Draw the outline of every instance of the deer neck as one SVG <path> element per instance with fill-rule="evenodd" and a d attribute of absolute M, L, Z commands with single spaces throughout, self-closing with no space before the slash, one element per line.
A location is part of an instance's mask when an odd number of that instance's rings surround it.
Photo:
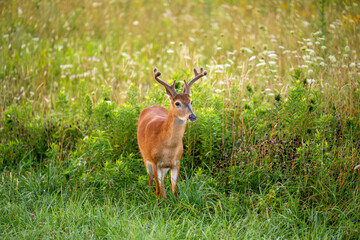
<path fill-rule="evenodd" d="M 166 120 L 163 126 L 163 132 L 164 138 L 169 145 L 177 145 L 178 143 L 182 143 L 182 139 L 185 131 L 186 125 L 186 120 L 183 120 L 176 117 L 173 112 L 172 109 L 170 109 Z"/>

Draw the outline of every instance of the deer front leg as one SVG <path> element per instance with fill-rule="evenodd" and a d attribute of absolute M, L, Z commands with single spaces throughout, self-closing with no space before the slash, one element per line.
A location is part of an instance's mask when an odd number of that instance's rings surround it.
<path fill-rule="evenodd" d="M 171 178 L 172 190 L 175 197 L 177 197 L 178 193 L 178 188 L 177 183 L 180 167 L 180 163 L 177 164 L 171 168 Z"/>

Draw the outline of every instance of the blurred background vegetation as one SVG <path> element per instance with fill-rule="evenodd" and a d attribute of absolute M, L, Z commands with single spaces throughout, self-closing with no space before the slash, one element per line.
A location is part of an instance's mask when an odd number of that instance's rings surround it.
<path fill-rule="evenodd" d="M 2 178 L 0 189 L 1 203 L 0 232 L 11 238 L 15 236 L 30 237 L 110 237 L 130 234 L 130 238 L 163 236 L 180 238 L 233 237 L 240 238 L 315 238 L 356 239 L 360 232 L 359 210 L 360 202 L 359 184 L 360 172 L 360 85 L 359 38 L 360 4 L 356 1 L 230 1 L 201 0 L 197 1 L 114 1 L 69 1 L 12 0 L 0 2 L 0 166 Z M 155 193 L 147 193 L 147 176 L 136 142 L 137 118 L 143 108 L 156 104 L 169 107 L 164 89 L 153 80 L 152 69 L 156 66 L 161 71 L 164 80 L 178 79 L 177 90 L 182 90 L 181 80 L 193 77 L 192 68 L 204 67 L 209 76 L 197 82 L 192 91 L 193 107 L 198 120 L 188 125 L 185 134 L 179 200 L 171 198 L 165 202 L 157 216 Z M 82 216 L 81 207 L 91 212 L 82 223 L 74 224 Z M 62 216 L 59 212 L 65 204 L 68 214 L 75 212 L 73 217 Z M 115 230 L 120 225 L 130 229 Z M 33 230 L 25 232 L 23 224 Z M 136 227 L 132 227 L 134 217 L 137 221 Z M 12 213 L 22 216 L 19 221 Z M 106 203 L 111 210 L 103 209 Z M 50 218 L 60 219 L 51 223 Z M 126 215 L 127 209 L 134 215 Z M 111 226 L 103 224 L 106 219 Z M 59 227 L 64 222 L 64 231 Z"/>

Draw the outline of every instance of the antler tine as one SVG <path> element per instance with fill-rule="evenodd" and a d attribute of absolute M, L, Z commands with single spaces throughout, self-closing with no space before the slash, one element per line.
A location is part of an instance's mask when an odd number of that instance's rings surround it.
<path fill-rule="evenodd" d="M 200 73 L 197 72 L 196 68 L 193 69 L 195 76 L 187 85 L 185 80 L 184 83 L 185 83 L 183 92 L 189 95 L 190 95 L 190 91 L 192 84 L 202 77 L 205 77 L 203 76 L 207 75 L 207 71 L 203 71 L 205 70 L 201 67 L 200 69 Z"/>
<path fill-rule="evenodd" d="M 164 86 L 167 92 L 167 94 L 172 95 L 170 96 L 174 97 L 178 94 L 177 93 L 175 89 L 175 85 L 176 81 L 175 79 L 172 85 L 170 85 L 168 84 L 159 78 L 159 77 L 161 74 L 161 72 L 157 71 L 157 68 L 154 68 L 154 77 L 160 84 Z"/>

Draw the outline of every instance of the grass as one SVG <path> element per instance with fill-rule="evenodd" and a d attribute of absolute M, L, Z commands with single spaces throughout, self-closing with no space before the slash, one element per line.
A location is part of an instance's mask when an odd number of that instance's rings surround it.
<path fill-rule="evenodd" d="M 36 239 L 43 238 L 47 239 L 62 238 L 71 239 L 114 238 L 138 239 L 167 238 L 195 239 L 225 238 L 236 239 L 241 238 L 252 239 L 280 237 L 286 239 L 323 239 L 356 238 L 357 230 L 351 227 L 352 221 L 348 217 L 358 211 L 359 193 L 353 193 L 354 204 L 340 209 L 329 206 L 319 206 L 312 208 L 304 205 L 301 212 L 297 209 L 300 199 L 295 195 L 290 196 L 287 203 L 276 207 L 271 201 L 267 202 L 268 194 L 262 193 L 249 196 L 245 205 L 236 195 L 230 196 L 225 196 L 199 179 L 188 179 L 180 184 L 181 194 L 177 200 L 172 197 L 163 201 L 158 210 L 154 194 L 148 194 L 146 189 L 135 190 L 136 185 L 125 188 L 108 191 L 102 191 L 90 186 L 78 187 L 66 184 L 52 189 L 49 185 L 54 184 L 61 176 L 54 174 L 49 177 L 38 171 L 26 171 L 25 176 L 13 175 L 7 171 L 2 174 L 1 191 L 1 213 L 0 220 L 3 239 Z M 333 227 L 327 226 L 336 223 Z"/>
<path fill-rule="evenodd" d="M 151 238 L 198 239 L 359 239 L 360 233 L 360 180 L 360 91 L 359 32 L 360 10 L 358 1 L 220 1 L 111 1 L 36 1 L 11 0 L 0 4 L 0 140 L 0 237 L 6 239 L 70 238 L 79 239 L 146 239 Z M 177 79 L 176 90 L 182 91 L 181 79 L 191 79 L 193 68 L 205 67 L 209 74 L 192 87 L 193 109 L 199 120 L 188 125 L 184 138 L 184 154 L 182 158 L 178 200 L 172 196 L 168 178 L 167 197 L 157 209 L 155 192 L 147 193 L 147 177 L 136 142 L 137 119 L 141 110 L 150 105 L 169 106 L 165 91 L 152 78 L 152 67 L 158 67 L 164 80 Z"/>

